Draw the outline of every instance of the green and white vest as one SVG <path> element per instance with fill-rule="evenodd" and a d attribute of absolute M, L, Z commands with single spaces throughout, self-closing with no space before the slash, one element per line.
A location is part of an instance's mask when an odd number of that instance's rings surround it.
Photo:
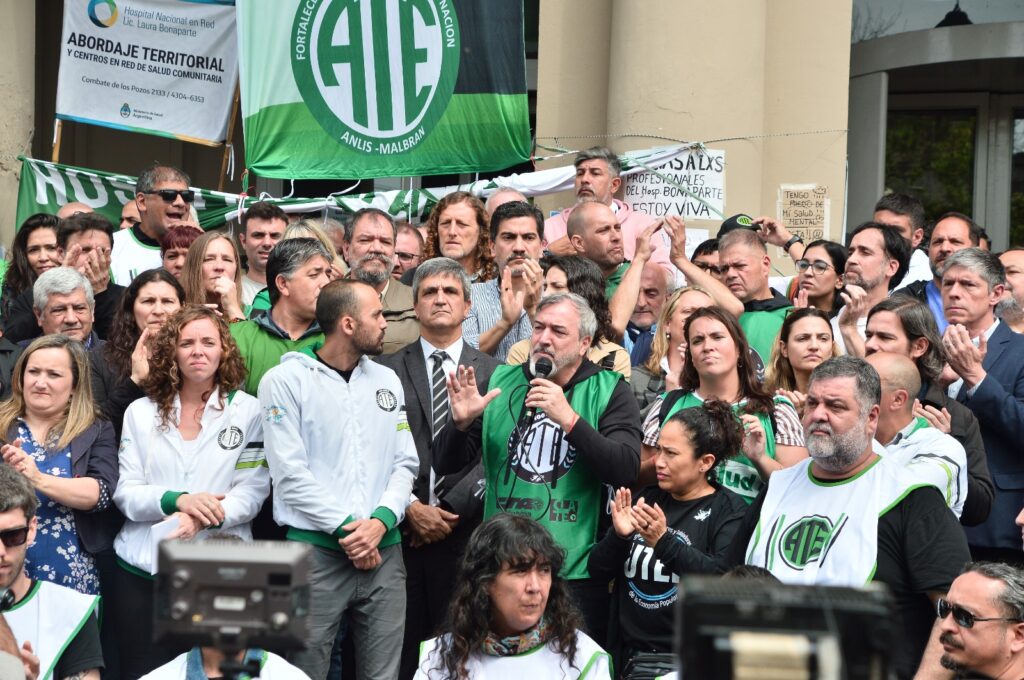
<path fill-rule="evenodd" d="M 39 680 L 51 680 L 55 666 L 67 647 L 87 623 L 99 604 L 100 596 L 83 594 L 69 588 L 45 581 L 35 581 L 26 597 L 3 615 L 20 647 L 27 641 L 31 643 L 33 649 L 40 661 Z"/>

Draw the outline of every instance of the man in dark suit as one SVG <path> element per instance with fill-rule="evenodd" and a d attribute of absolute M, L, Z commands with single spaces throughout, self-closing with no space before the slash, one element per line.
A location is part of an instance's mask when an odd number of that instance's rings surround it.
<path fill-rule="evenodd" d="M 944 349 L 955 379 L 949 386 L 948 394 L 971 409 L 978 419 L 996 492 L 990 515 L 983 524 L 966 530 L 974 559 L 1024 563 L 1020 534 L 1013 521 L 1024 502 L 1024 458 L 1019 454 L 1024 437 L 1024 337 L 1015 333 L 995 317 L 994 308 L 1005 290 L 1005 271 L 997 256 L 978 248 L 968 248 L 955 253 L 947 259 L 942 271 L 942 292 L 944 312 L 949 323 L 943 337 Z"/>
<path fill-rule="evenodd" d="M 459 366 L 472 367 L 483 390 L 498 362 L 462 340 L 462 325 L 470 306 L 470 281 L 457 261 L 442 257 L 426 261 L 417 268 L 412 289 L 415 312 L 419 322 L 420 338 L 392 354 L 379 357 L 377 361 L 394 370 L 401 380 L 405 393 L 408 422 L 420 457 L 420 469 L 413 491 L 415 497 L 407 510 L 403 530 L 403 552 L 407 574 L 407 610 L 400 678 L 411 678 L 416 668 L 419 643 L 435 635 L 444 616 L 454 587 L 453 577 L 458 559 L 473 528 L 479 523 L 482 509 L 483 474 L 481 465 L 471 466 L 454 475 L 439 476 L 432 469 L 431 442 L 449 418 L 446 377 Z"/>

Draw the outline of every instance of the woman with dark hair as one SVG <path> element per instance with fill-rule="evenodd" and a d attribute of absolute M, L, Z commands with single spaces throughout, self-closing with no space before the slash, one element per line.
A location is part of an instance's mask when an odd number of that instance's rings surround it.
<path fill-rule="evenodd" d="M 219 533 L 252 540 L 251 522 L 271 489 L 262 446 L 262 410 L 257 399 L 238 390 L 245 377 L 245 367 L 224 320 L 208 307 L 190 305 L 177 312 L 163 324 L 152 345 L 149 372 L 142 385 L 148 397 L 132 402 L 125 415 L 119 455 L 120 481 L 113 498 L 127 520 L 114 542 L 119 566 L 113 612 L 121 638 L 119 651 L 122 674 L 133 679 L 171 659 L 173 653 L 152 643 L 154 553 L 160 537 L 200 540 Z"/>
<path fill-rule="evenodd" d="M 711 398 L 730 403 L 748 431 L 759 430 L 765 435 L 764 447 L 758 447 L 748 436 L 740 454 L 717 468 L 718 482 L 751 503 L 772 471 L 795 464 L 808 456 L 800 419 L 792 403 L 783 397 L 772 397 L 758 381 L 747 340 L 734 317 L 717 306 L 697 309 L 687 320 L 684 330 L 687 347 L 678 389 L 665 394 L 654 403 L 643 425 L 644 440 L 641 461 L 641 483 L 649 483 L 654 474 L 654 459 L 661 425 L 676 411 L 699 406 Z"/>
<path fill-rule="evenodd" d="M 25 291 L 30 289 L 40 274 L 49 269 L 61 266 L 63 253 L 58 245 L 57 236 L 58 217 L 45 213 L 37 213 L 27 218 L 17 231 L 6 260 L 6 268 L 3 277 L 3 288 L 0 294 L 0 318 L 6 318 L 9 314 L 12 302 Z"/>
<path fill-rule="evenodd" d="M 182 286 L 174 276 L 164 269 L 152 269 L 139 273 L 122 296 L 113 320 L 107 342 L 90 350 L 91 380 L 95 402 L 101 413 L 111 421 L 119 438 L 125 411 L 132 402 L 145 396 L 141 387 L 149 372 L 149 353 L 152 340 L 169 317 L 180 309 L 185 296 Z"/>
<path fill-rule="evenodd" d="M 796 286 L 792 288 L 790 296 L 796 307 L 813 307 L 827 313 L 830 318 L 835 317 L 843 304 L 840 294 L 843 286 L 843 278 L 848 250 L 840 244 L 829 240 L 815 240 L 807 246 L 801 258 L 795 261 L 798 274 L 795 280 Z"/>
<path fill-rule="evenodd" d="M 206 305 L 217 310 L 228 323 L 247 319 L 241 297 L 241 276 L 240 255 L 234 239 L 224 233 L 212 231 L 205 233 L 194 241 L 190 246 L 180 278 L 186 294 L 186 301 L 190 304 Z"/>
<path fill-rule="evenodd" d="M 424 248 L 423 261 L 442 255 L 460 262 L 473 283 L 489 281 L 497 276 L 497 268 L 491 252 L 488 216 L 483 202 L 469 192 L 457 191 L 444 196 L 436 205 L 429 216 L 427 224 L 427 236 Z M 415 268 L 403 274 L 403 283 L 411 283 Z"/>
<path fill-rule="evenodd" d="M 168 228 L 161 243 L 160 249 L 162 262 L 162 267 L 177 279 L 180 277 L 185 264 L 189 248 L 194 241 L 203 235 L 203 231 L 199 228 L 190 224 L 180 223 Z"/>
<path fill-rule="evenodd" d="M 794 309 L 783 323 L 766 371 L 765 387 L 767 391 L 788 398 L 801 414 L 806 400 L 807 387 L 811 371 L 824 361 L 839 355 L 839 350 L 833 339 L 833 332 L 828 313 L 813 307 Z"/>
<path fill-rule="evenodd" d="M 619 372 L 629 381 L 631 374 L 630 356 L 624 348 L 610 339 L 616 335 L 612 332 L 610 312 L 604 293 L 605 282 L 600 269 L 593 261 L 579 256 L 546 256 L 540 261 L 544 274 L 543 297 L 559 293 L 569 292 L 582 296 L 596 316 L 598 329 L 588 354 L 588 359 L 602 368 Z M 525 363 L 529 357 L 529 338 L 515 344 L 510 348 L 506 363 L 513 365 Z"/>
<path fill-rule="evenodd" d="M 645 488 L 634 506 L 630 490 L 619 488 L 611 508 L 612 526 L 602 540 L 594 546 L 587 565 L 591 576 L 615 580 L 616 615 L 609 626 L 617 668 L 624 668 L 637 653 L 672 653 L 674 640 L 674 604 L 678 597 L 676 579 L 669 577 L 692 573 L 715 574 L 725 572 L 728 548 L 748 507 L 738 495 L 721 487 L 715 470 L 740 450 L 745 431 L 729 404 L 711 399 L 698 407 L 676 411 L 664 424 L 654 458 L 658 484 Z"/>
<path fill-rule="evenodd" d="M 416 680 L 482 680 L 486 678 L 518 678 L 611 679 L 611 667 L 607 654 L 588 636 L 579 629 L 581 618 L 572 601 L 564 581 L 558 576 L 565 554 L 545 528 L 531 519 L 502 512 L 484 522 L 471 535 L 456 577 L 456 589 L 450 605 L 445 635 L 423 642 Z"/>

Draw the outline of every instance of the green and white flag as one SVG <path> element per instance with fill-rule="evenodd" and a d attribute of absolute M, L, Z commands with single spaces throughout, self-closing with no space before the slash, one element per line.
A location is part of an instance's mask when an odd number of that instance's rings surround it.
<path fill-rule="evenodd" d="M 494 171 L 529 159 L 530 149 L 521 0 L 237 0 L 237 10 L 242 109 L 247 167 L 258 175 L 271 178 L 364 178 Z"/>

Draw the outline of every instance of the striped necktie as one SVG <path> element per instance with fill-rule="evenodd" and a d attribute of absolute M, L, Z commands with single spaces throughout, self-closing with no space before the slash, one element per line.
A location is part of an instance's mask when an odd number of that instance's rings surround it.
<path fill-rule="evenodd" d="M 444 350 L 436 350 L 430 355 L 433 361 L 432 382 L 432 437 L 435 438 L 443 428 L 447 419 L 449 410 L 448 394 L 446 384 L 446 377 L 443 364 L 449 357 Z"/>

